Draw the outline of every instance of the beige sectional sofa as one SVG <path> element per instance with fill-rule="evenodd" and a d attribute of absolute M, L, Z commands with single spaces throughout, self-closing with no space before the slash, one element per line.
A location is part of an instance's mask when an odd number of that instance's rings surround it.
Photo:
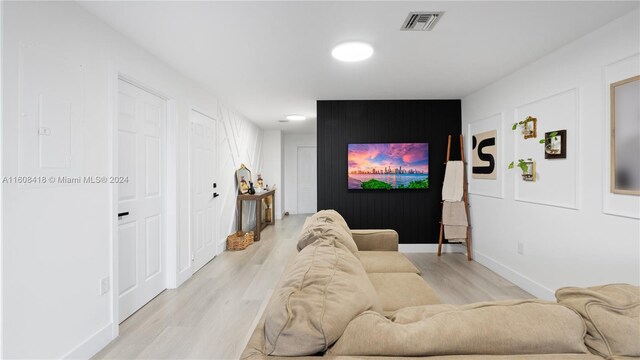
<path fill-rule="evenodd" d="M 418 269 L 398 251 L 398 234 L 392 230 L 350 230 L 338 212 L 327 210 L 307 218 L 298 242 L 299 253 L 285 271 L 266 309 L 241 357 L 245 359 L 309 359 L 321 356 L 334 359 L 416 358 L 481 360 L 490 359 L 552 360 L 591 359 L 628 359 L 640 357 L 640 287 L 621 284 L 587 289 L 567 288 L 558 291 L 559 303 L 537 300 L 504 301 L 459 305 L 442 304 L 434 290 L 423 280 Z"/>

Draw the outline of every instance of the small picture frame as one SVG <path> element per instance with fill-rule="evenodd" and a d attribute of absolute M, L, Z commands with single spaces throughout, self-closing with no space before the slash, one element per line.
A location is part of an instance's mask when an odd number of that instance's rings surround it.
<path fill-rule="evenodd" d="M 522 173 L 522 177 L 524 181 L 536 182 L 536 165 L 535 161 L 531 159 L 527 159 L 525 162 L 527 166 L 527 171 Z"/>
<path fill-rule="evenodd" d="M 567 138 L 567 130 L 555 130 L 557 131 L 546 132 L 544 142 L 545 155 L 545 159 L 565 159 L 567 156 L 566 144 Z"/>
<path fill-rule="evenodd" d="M 536 118 L 529 116 L 524 121 L 523 128 L 522 132 L 524 136 L 524 139 L 535 138 L 537 137 L 537 118 Z"/>

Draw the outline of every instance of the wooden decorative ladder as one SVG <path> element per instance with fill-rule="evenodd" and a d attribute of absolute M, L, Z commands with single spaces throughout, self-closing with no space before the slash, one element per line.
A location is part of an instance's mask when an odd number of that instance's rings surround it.
<path fill-rule="evenodd" d="M 470 261 L 472 260 L 471 251 L 471 232 L 470 217 L 468 195 L 468 186 L 466 172 L 466 165 L 464 155 L 463 136 L 461 133 L 459 137 L 461 160 L 463 164 L 463 201 L 464 201 L 468 225 L 467 226 L 465 244 L 466 242 L 467 254 L 467 260 Z M 442 251 L 444 228 L 443 220 L 441 215 L 439 238 L 438 251 L 437 255 L 441 257 Z M 452 138 L 450 134 L 448 137 L 447 152 L 445 166 L 446 168 L 446 164 L 450 159 L 451 140 Z M 444 206 L 444 200 L 443 202 L 443 208 Z"/>

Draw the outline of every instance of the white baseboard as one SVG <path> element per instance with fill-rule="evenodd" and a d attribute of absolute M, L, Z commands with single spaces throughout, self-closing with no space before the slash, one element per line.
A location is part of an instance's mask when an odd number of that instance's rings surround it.
<path fill-rule="evenodd" d="M 191 267 L 191 265 L 186 268 L 178 273 L 176 277 L 176 287 L 174 288 L 178 288 L 180 286 L 193 275 L 192 265 Z"/>
<path fill-rule="evenodd" d="M 176 277 L 176 287 L 174 288 L 177 288 L 190 278 L 193 274 L 193 270 L 191 266 L 189 266 L 183 270 L 178 273 Z M 220 242 L 216 245 L 217 247 L 217 253 L 218 255 L 225 251 L 226 251 L 226 238 Z"/>
<path fill-rule="evenodd" d="M 112 333 L 112 324 L 110 323 L 91 336 L 85 341 L 77 346 L 61 358 L 65 359 L 89 359 L 101 350 L 113 340 Z"/>
<path fill-rule="evenodd" d="M 399 244 L 399 252 L 412 253 L 436 253 L 438 248 L 438 244 Z M 466 253 L 466 248 L 464 245 L 450 244 L 443 244 L 442 252 Z"/>
<path fill-rule="evenodd" d="M 555 291 L 549 289 L 537 282 L 497 261 L 494 259 L 476 251 L 472 251 L 473 259 L 477 262 L 483 265 L 536 297 L 547 300 L 555 301 Z"/>
<path fill-rule="evenodd" d="M 226 251 L 226 247 L 227 243 L 226 242 L 226 238 L 220 242 L 218 243 L 217 248 L 217 254 L 220 254 Z"/>

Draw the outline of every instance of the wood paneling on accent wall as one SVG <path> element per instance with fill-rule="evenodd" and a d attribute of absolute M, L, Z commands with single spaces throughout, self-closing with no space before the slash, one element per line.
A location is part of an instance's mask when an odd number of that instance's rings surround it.
<path fill-rule="evenodd" d="M 317 101 L 318 200 L 318 209 L 335 209 L 343 215 L 350 227 L 355 229 L 378 228 L 389 228 L 398 231 L 401 243 L 437 243 L 441 208 L 441 192 L 444 175 L 447 135 L 457 135 L 461 133 L 461 100 L 365 100 L 343 101 Z M 430 188 L 426 190 L 347 191 L 347 144 L 352 143 L 390 143 L 395 142 L 429 142 L 429 176 Z M 458 143 L 453 141 L 451 159 L 460 159 Z"/>

